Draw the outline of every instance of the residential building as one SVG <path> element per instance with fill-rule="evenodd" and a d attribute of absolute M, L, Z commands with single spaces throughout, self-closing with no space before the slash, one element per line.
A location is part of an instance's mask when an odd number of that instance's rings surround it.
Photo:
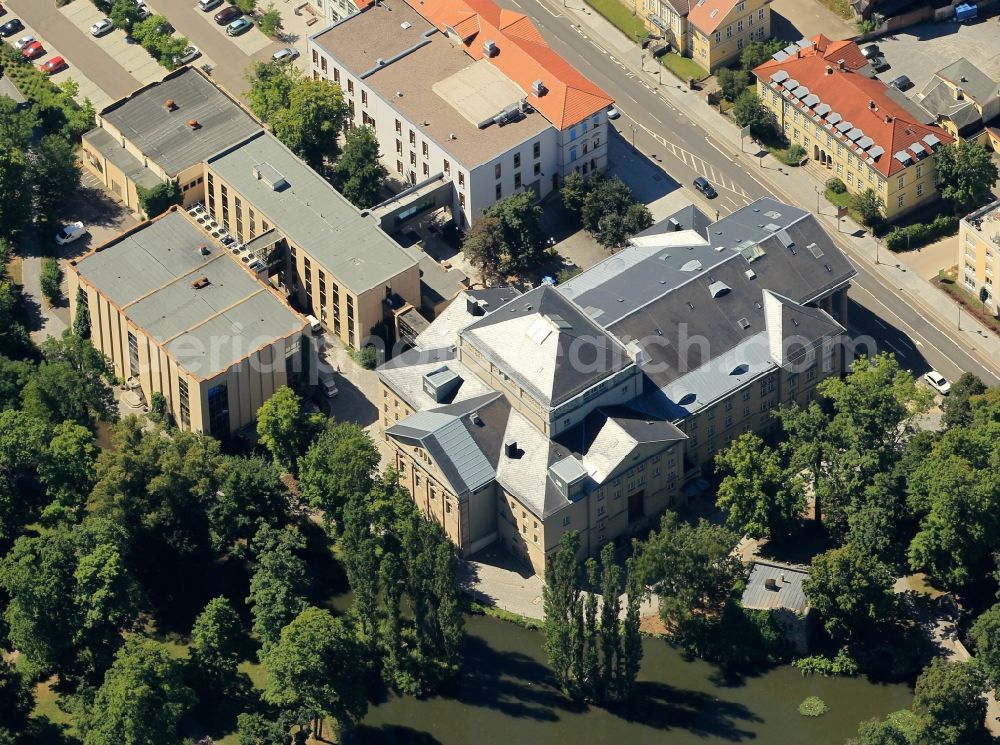
<path fill-rule="evenodd" d="M 184 207 L 204 199 L 203 162 L 212 154 L 262 129 L 260 123 L 232 97 L 195 67 L 183 67 L 166 75 L 162 81 L 152 83 L 102 109 L 96 116 L 97 126 L 82 136 L 83 165 L 133 211 L 140 212 L 137 187 L 150 188 L 168 181 L 176 182 L 181 190 Z"/>
<path fill-rule="evenodd" d="M 184 211 L 174 207 L 150 222 L 146 222 L 69 263 L 71 314 L 89 312 L 92 344 L 110 359 L 116 377 L 141 391 L 147 405 L 157 392 L 164 397 L 167 411 L 181 428 L 224 438 L 254 420 L 259 407 L 298 370 L 303 369 L 302 355 L 310 348 L 300 340 L 309 331 L 305 318 L 292 310 L 275 290 L 258 281 L 249 269 L 237 261 Z M 77 289 L 83 287 L 87 308 L 77 308 Z"/>
<path fill-rule="evenodd" d="M 412 205 L 399 219 L 412 219 L 427 210 L 447 206 L 462 227 L 467 227 L 500 198 L 530 189 L 539 199 L 556 189 L 569 172 L 588 174 L 607 167 L 607 109 L 613 100 L 548 47 L 533 23 L 522 14 L 503 9 L 489 0 L 385 0 L 337 23 L 308 39 L 312 75 L 341 85 L 349 107 L 351 126 L 369 126 L 375 131 L 386 167 L 397 180 L 415 188 Z"/>
<path fill-rule="evenodd" d="M 808 647 L 808 618 L 810 614 L 810 606 L 803 590 L 803 582 L 809 578 L 808 567 L 767 561 L 756 560 L 750 566 L 740 605 L 749 610 L 766 611 L 781 624 L 786 639 L 800 655 L 806 655 Z"/>
<path fill-rule="evenodd" d="M 904 97 L 881 81 L 863 74 L 867 64 L 854 41 L 833 42 L 820 35 L 779 52 L 753 71 L 757 79 L 757 93 L 790 143 L 803 146 L 811 160 L 825 167 L 825 178 L 839 177 L 852 195 L 871 189 L 884 201 L 886 219 L 891 221 L 937 198 L 933 152 L 955 139 L 936 125 L 922 123 L 899 99 Z"/>
<path fill-rule="evenodd" d="M 1000 118 L 1000 84 L 992 79 L 963 57 L 936 72 L 921 92 L 915 96 L 916 100 L 935 117 L 936 123 L 957 140 L 965 140 L 977 142 L 996 151 L 1000 151 Z"/>
<path fill-rule="evenodd" d="M 306 165 L 272 135 L 262 130 L 206 159 L 203 168 L 207 210 L 213 219 L 261 258 L 279 245 L 284 260 L 267 268 L 268 280 L 293 296 L 296 306 L 319 319 L 323 326 L 352 348 L 358 348 L 380 323 L 394 329 L 396 311 L 405 304 L 421 307 L 421 279 L 417 259 L 383 232 L 375 218 L 353 206 L 322 177 Z"/>
<path fill-rule="evenodd" d="M 744 47 L 752 41 L 763 41 L 771 37 L 771 17 L 770 0 L 643 0 L 643 17 L 648 27 L 667 41 L 677 50 L 693 59 L 708 71 L 714 73 L 718 68 L 738 60 Z"/>
<path fill-rule="evenodd" d="M 843 371 L 841 340 L 847 313 L 846 292 L 855 270 L 809 212 L 763 198 L 717 222 L 687 210 L 633 238 L 630 246 L 556 288 L 544 285 L 522 295 L 500 287 L 489 298 L 470 290 L 416 338 L 418 346 L 379 368 L 381 426 L 403 482 L 425 514 L 438 520 L 465 556 L 496 541 L 539 574 L 567 529 L 581 533 L 581 556 L 597 553 L 603 544 L 652 524 L 664 510 L 686 501 L 716 453 L 743 432 L 769 433 L 774 425 L 771 412 L 777 405 L 810 401 L 820 380 Z"/>
<path fill-rule="evenodd" d="M 1000 253 L 1000 202 L 995 201 L 966 216 L 960 221 L 957 264 L 960 280 L 965 290 L 978 299 L 982 297 L 981 292 L 985 290 L 985 307 L 994 314 L 1000 314 L 994 281 L 1000 281 L 1000 261 L 997 257 Z"/>

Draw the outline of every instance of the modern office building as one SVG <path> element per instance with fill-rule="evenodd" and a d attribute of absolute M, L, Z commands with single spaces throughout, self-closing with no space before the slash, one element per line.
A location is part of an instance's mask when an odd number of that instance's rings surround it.
<path fill-rule="evenodd" d="M 399 181 L 419 187 L 407 220 L 423 211 L 447 205 L 463 228 L 476 220 L 484 210 L 506 195 L 531 189 L 540 199 L 559 186 L 564 177 L 575 170 L 585 175 L 607 167 L 607 109 L 613 100 L 548 47 L 537 28 L 525 15 L 501 8 L 490 0 L 382 0 L 320 32 L 308 40 L 312 76 L 333 81 L 343 88 L 353 126 L 370 126 L 376 133 L 385 165 Z M 442 183 L 449 188 L 427 194 Z"/>
<path fill-rule="evenodd" d="M 425 514 L 441 521 L 450 537 L 466 556 L 496 541 L 539 573 L 566 529 L 581 532 L 583 555 L 596 553 L 604 543 L 651 524 L 663 510 L 686 500 L 716 453 L 743 432 L 770 433 L 776 405 L 810 401 L 820 380 L 843 371 L 842 335 L 847 313 L 846 292 L 855 270 L 809 212 L 763 198 L 713 224 L 688 210 L 633 238 L 630 246 L 556 288 L 544 285 L 522 295 L 500 287 L 489 299 L 466 291 L 459 309 L 446 311 L 417 338 L 418 346 L 380 368 L 382 429 L 402 479 Z"/>
<path fill-rule="evenodd" d="M 277 292 L 257 280 L 252 271 L 237 261 L 184 211 L 172 206 L 168 212 L 125 233 L 69 264 L 71 314 L 77 314 L 77 287 L 83 287 L 90 317 L 92 343 L 111 360 L 116 377 L 138 386 L 149 405 L 155 392 L 164 395 L 167 411 L 181 428 L 224 438 L 254 420 L 259 407 L 303 365 L 302 355 L 309 351 L 300 339 L 309 332 L 305 318 L 292 310 Z"/>
<path fill-rule="evenodd" d="M 677 51 L 692 58 L 707 71 L 714 72 L 720 67 L 737 60 L 745 46 L 752 42 L 769 39 L 771 35 L 771 17 L 770 0 L 649 0 L 642 0 L 642 15 L 648 28 L 666 41 Z"/>
<path fill-rule="evenodd" d="M 936 199 L 934 151 L 953 142 L 954 138 L 938 126 L 920 122 L 903 97 L 880 80 L 866 75 L 867 61 L 854 41 L 832 41 L 820 35 L 783 49 L 753 71 L 757 79 L 757 92 L 764 105 L 772 112 L 789 142 L 803 146 L 809 158 L 829 170 L 829 178 L 838 177 L 853 195 L 872 188 L 885 204 L 885 218 L 890 221 Z"/>
<path fill-rule="evenodd" d="M 183 67 L 166 75 L 162 81 L 152 83 L 102 109 L 96 116 L 97 126 L 82 136 L 83 165 L 134 212 L 141 212 L 136 187 L 151 188 L 161 183 L 175 181 L 181 189 L 184 207 L 204 199 L 203 162 L 212 154 L 262 129 L 260 123 L 239 103 L 197 68 Z"/>
<path fill-rule="evenodd" d="M 395 327 L 395 312 L 406 304 L 421 307 L 421 279 L 417 258 L 390 238 L 367 211 L 360 211 L 267 131 L 260 131 L 208 158 L 204 164 L 205 205 L 212 218 L 262 261 L 264 274 L 273 285 L 296 297 L 297 304 L 350 347 L 358 348 L 380 322 Z M 267 260 L 277 245 L 284 260 L 277 263 Z"/>
<path fill-rule="evenodd" d="M 957 264 L 960 278 L 965 289 L 979 300 L 985 290 L 984 306 L 994 314 L 1000 314 L 994 282 L 1000 282 L 1000 262 L 997 257 L 1000 253 L 1000 203 L 995 201 L 966 216 L 960 221 Z"/>

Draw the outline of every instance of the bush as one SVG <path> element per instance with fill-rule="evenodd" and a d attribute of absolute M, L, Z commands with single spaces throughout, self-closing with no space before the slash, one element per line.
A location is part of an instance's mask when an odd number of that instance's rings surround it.
<path fill-rule="evenodd" d="M 858 663 L 851 657 L 846 648 L 842 648 L 833 659 L 821 655 L 817 655 L 798 659 L 793 662 L 793 666 L 800 670 L 803 675 L 818 674 L 825 676 L 845 676 L 852 677 L 857 675 L 860 669 Z"/>
<path fill-rule="evenodd" d="M 829 706 L 821 698 L 814 696 L 810 696 L 803 700 L 800 704 L 798 708 L 799 713 L 803 716 L 812 717 L 817 717 L 821 716 L 829 711 Z"/>
<path fill-rule="evenodd" d="M 60 287 L 61 271 L 58 261 L 50 257 L 43 259 L 40 276 L 40 285 L 41 291 L 44 297 L 50 305 L 54 305 L 60 296 Z"/>
<path fill-rule="evenodd" d="M 374 345 L 365 345 L 359 350 L 348 350 L 349 354 L 354 361 L 365 369 L 374 369 L 378 364 L 378 351 Z"/>
<path fill-rule="evenodd" d="M 684 622 L 676 635 L 676 640 L 689 653 L 732 669 L 745 670 L 759 668 L 763 665 L 787 662 L 788 654 L 783 625 L 775 616 L 768 611 L 746 609 L 737 600 L 730 600 L 717 621 L 697 617 Z"/>
<path fill-rule="evenodd" d="M 150 219 L 164 212 L 172 205 L 178 205 L 182 203 L 182 195 L 178 184 L 174 182 L 168 182 L 159 184 L 148 189 L 137 185 L 136 189 L 139 203 L 142 210 Z"/>
<path fill-rule="evenodd" d="M 807 155 L 807 151 L 802 145 L 795 143 L 789 147 L 787 152 L 789 160 L 796 165 Z"/>
<path fill-rule="evenodd" d="M 283 23 L 280 13 L 271 3 L 263 14 L 260 19 L 260 30 L 268 36 L 273 37 L 277 36 L 283 29 Z"/>
<path fill-rule="evenodd" d="M 912 249 L 925 245 L 940 238 L 957 232 L 959 219 L 951 215 L 939 215 L 931 223 L 916 223 L 902 228 L 896 227 L 885 237 L 885 244 L 887 248 L 893 251 Z"/>
<path fill-rule="evenodd" d="M 835 177 L 828 179 L 825 185 L 828 190 L 836 194 L 842 194 L 847 192 L 847 187 L 841 179 Z"/>

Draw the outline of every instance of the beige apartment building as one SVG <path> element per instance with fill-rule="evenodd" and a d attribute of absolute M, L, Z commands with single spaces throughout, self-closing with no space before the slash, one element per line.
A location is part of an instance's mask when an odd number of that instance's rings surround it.
<path fill-rule="evenodd" d="M 203 162 L 211 155 L 261 129 L 259 121 L 239 103 L 197 68 L 183 67 L 166 75 L 162 81 L 152 83 L 102 109 L 96 116 L 96 127 L 82 136 L 83 165 L 134 212 L 141 212 L 136 187 L 150 188 L 169 181 L 176 182 L 181 191 L 185 207 L 204 199 Z"/>
<path fill-rule="evenodd" d="M 672 0 L 642 0 L 642 16 L 648 28 L 665 39 L 676 50 L 690 57 L 707 70 L 714 73 L 718 68 L 738 60 L 745 46 L 754 41 L 763 41 L 771 37 L 771 17 L 770 0 Z"/>
<path fill-rule="evenodd" d="M 602 545 L 654 523 L 664 510 L 682 503 L 698 491 L 698 479 L 712 467 L 714 455 L 744 431 L 770 434 L 775 406 L 811 400 L 819 381 L 844 370 L 842 339 L 846 317 L 846 292 L 855 270 L 809 212 L 763 198 L 714 224 L 691 207 L 632 239 L 630 246 L 556 288 L 542 286 L 522 295 L 505 288 L 467 291 L 416 339 L 419 346 L 380 367 L 381 425 L 403 482 L 426 515 L 438 520 L 465 556 L 497 542 L 539 574 L 567 529 L 581 533 L 581 557 L 598 553 Z"/>
<path fill-rule="evenodd" d="M 957 265 L 964 288 L 977 298 L 981 298 L 981 292 L 985 289 L 985 307 L 995 315 L 1000 313 L 994 281 L 1000 281 L 1000 262 L 997 258 L 1000 253 L 1000 203 L 995 201 L 966 216 L 960 221 Z"/>
<path fill-rule="evenodd" d="M 753 71 L 757 79 L 757 93 L 764 105 L 771 111 L 788 141 L 805 147 L 808 158 L 827 169 L 827 178 L 839 178 L 853 195 L 872 188 L 885 203 L 884 216 L 890 222 L 937 198 L 933 153 L 955 139 L 938 126 L 920 123 L 901 97 L 877 78 L 869 77 L 867 62 L 854 41 L 833 42 L 820 34 L 809 41 L 787 48 Z"/>
<path fill-rule="evenodd" d="M 144 223 L 70 263 L 68 275 L 72 315 L 82 311 L 77 306 L 77 288 L 84 288 L 91 322 L 91 342 L 111 360 L 115 376 L 140 391 L 147 406 L 155 392 L 164 395 L 167 411 L 181 428 L 224 438 L 255 420 L 258 408 L 276 391 L 307 365 L 303 358 L 310 348 L 301 342 L 308 329 L 305 318 L 290 309 L 281 296 L 235 259 L 183 211 L 174 207 L 152 221 Z"/>
<path fill-rule="evenodd" d="M 419 262 L 381 230 L 378 221 L 366 211 L 360 211 L 269 133 L 261 131 L 207 159 L 203 167 L 206 210 L 243 248 L 260 259 L 260 269 L 271 282 L 293 296 L 300 307 L 351 348 L 359 348 L 377 325 L 384 322 L 393 329 L 396 311 L 408 304 L 421 307 L 421 284 Z M 281 256 L 277 264 L 268 257 Z"/>

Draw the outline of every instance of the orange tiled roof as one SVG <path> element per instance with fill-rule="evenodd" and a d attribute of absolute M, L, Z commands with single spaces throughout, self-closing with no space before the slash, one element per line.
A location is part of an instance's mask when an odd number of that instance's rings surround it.
<path fill-rule="evenodd" d="M 833 135 L 837 142 L 859 156 L 866 152 L 846 135 L 855 128 L 873 141 L 867 152 L 880 148 L 884 151 L 870 165 L 885 176 L 890 176 L 907 167 L 894 155 L 905 150 L 915 160 L 929 156 L 931 149 L 923 138 L 931 134 L 943 145 L 954 141 L 942 128 L 917 123 L 908 111 L 887 95 L 887 85 L 875 78 L 870 78 L 856 71 L 867 63 L 854 42 L 831 42 L 820 35 L 812 40 L 814 44 L 781 61 L 771 59 L 753 70 L 756 77 L 781 94 L 789 93 L 786 98 L 814 121 L 822 124 L 843 125 L 848 121 L 853 127 L 842 132 L 824 127 L 825 133 Z M 809 98 L 791 95 L 791 90 L 803 86 L 820 100 L 811 107 L 803 102 Z M 819 116 L 814 112 L 824 104 L 831 108 Z M 845 62 L 843 70 L 838 63 L 842 58 Z M 771 79 L 776 75 L 780 78 L 780 83 Z"/>
<path fill-rule="evenodd" d="M 613 103 L 613 99 L 599 87 L 584 76 L 546 44 L 537 28 L 526 15 L 501 8 L 492 0 L 405 0 L 409 5 L 442 32 L 453 31 L 462 41 L 466 53 L 476 61 L 485 57 L 483 46 L 486 41 L 494 41 L 499 51 L 488 60 L 525 92 L 528 102 L 555 126 L 562 130 L 606 108 Z M 534 82 L 540 80 L 545 88 L 542 95 L 537 97 L 532 91 Z"/>
<path fill-rule="evenodd" d="M 693 25 L 704 34 L 712 34 L 737 4 L 741 0 L 699 0 L 690 6 L 687 18 L 689 23 Z"/>

